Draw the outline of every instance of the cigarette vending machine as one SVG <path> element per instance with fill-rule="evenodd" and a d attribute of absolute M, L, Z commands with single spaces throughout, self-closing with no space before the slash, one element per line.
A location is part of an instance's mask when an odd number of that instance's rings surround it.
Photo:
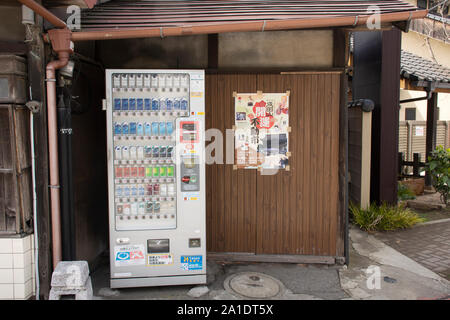
<path fill-rule="evenodd" d="M 204 117 L 204 70 L 114 70 L 106 70 L 107 143 L 108 163 L 111 288 L 191 284 L 206 283 L 205 204 Z"/>

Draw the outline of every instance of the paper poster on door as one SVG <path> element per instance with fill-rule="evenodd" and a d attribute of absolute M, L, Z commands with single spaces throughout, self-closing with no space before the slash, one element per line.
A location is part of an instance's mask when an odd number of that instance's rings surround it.
<path fill-rule="evenodd" d="M 238 168 L 255 169 L 259 168 L 272 169 L 283 169 L 288 165 L 289 139 L 289 92 L 283 93 L 259 93 L 235 93 L 235 163 Z"/>

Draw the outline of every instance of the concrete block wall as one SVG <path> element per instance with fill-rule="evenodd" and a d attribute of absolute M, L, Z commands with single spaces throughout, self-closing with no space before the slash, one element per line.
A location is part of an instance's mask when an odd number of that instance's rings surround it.
<path fill-rule="evenodd" d="M 19 238 L 0 238 L 0 300 L 26 300 L 35 295 L 35 275 L 34 246 L 34 239 L 33 235 L 29 235 Z"/>

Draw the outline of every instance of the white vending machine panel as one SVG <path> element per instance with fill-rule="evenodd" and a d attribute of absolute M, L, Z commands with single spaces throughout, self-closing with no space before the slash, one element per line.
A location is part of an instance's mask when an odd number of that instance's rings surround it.
<path fill-rule="evenodd" d="M 111 288 L 206 283 L 205 187 L 204 134 L 204 70 L 146 70 L 108 69 L 106 75 L 107 129 L 108 174 L 109 194 L 110 256 Z"/>

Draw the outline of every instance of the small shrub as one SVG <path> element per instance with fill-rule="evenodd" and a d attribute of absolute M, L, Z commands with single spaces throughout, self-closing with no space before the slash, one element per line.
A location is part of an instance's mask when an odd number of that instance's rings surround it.
<path fill-rule="evenodd" d="M 407 186 L 401 183 L 398 183 L 398 200 L 401 201 L 407 200 L 411 200 L 416 198 L 414 192 L 410 190 Z"/>
<path fill-rule="evenodd" d="M 426 169 L 430 174 L 432 178 L 432 182 L 434 187 L 441 195 L 441 200 L 446 206 L 448 203 L 450 192 L 450 149 L 445 150 L 443 146 L 439 145 L 432 153 L 428 158 Z"/>
<path fill-rule="evenodd" d="M 409 209 L 402 206 L 392 206 L 385 203 L 379 206 L 375 204 L 371 204 L 368 209 L 362 209 L 358 206 L 352 203 L 351 202 L 349 207 L 351 214 L 352 222 L 357 225 L 362 229 L 368 231 L 386 231 L 412 227 L 415 224 L 425 221 L 425 219 L 421 218 L 415 213 Z"/>

